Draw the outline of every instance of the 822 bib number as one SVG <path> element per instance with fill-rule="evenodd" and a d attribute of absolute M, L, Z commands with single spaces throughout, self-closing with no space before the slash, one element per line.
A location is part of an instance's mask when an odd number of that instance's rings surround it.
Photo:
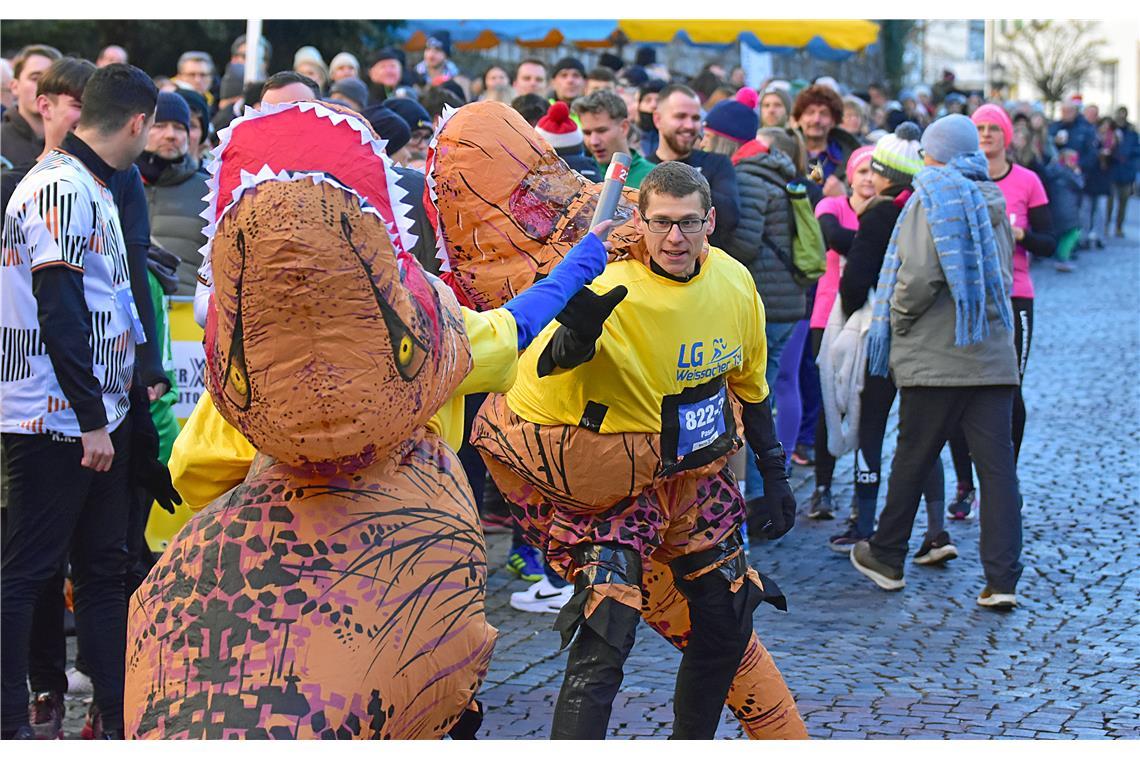
<path fill-rule="evenodd" d="M 715 395 L 690 403 L 682 403 L 677 406 L 678 424 L 677 457 L 682 458 L 702 449 L 711 444 L 726 433 L 724 414 L 724 407 L 727 400 L 725 388 L 721 386 Z"/>

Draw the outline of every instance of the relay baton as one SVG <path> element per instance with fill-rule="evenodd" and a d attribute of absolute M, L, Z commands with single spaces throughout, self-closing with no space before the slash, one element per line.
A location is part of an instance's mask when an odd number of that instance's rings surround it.
<path fill-rule="evenodd" d="M 632 159 L 628 153 L 616 152 L 612 156 L 604 179 L 594 215 L 590 225 L 590 230 L 605 221 L 613 219 L 618 203 L 622 196 L 622 190 L 624 186 Z"/>

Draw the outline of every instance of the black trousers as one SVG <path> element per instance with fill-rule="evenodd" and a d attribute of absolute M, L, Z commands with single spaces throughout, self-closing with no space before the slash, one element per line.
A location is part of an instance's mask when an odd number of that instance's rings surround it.
<path fill-rule="evenodd" d="M 1032 340 L 1034 319 L 1033 314 L 1033 299 L 1023 298 L 1011 298 L 1014 327 L 1014 338 L 1017 355 L 1019 377 L 1023 383 Z M 952 432 L 949 441 L 959 489 L 969 489 L 973 484 L 971 454 L 960 426 Z M 1011 427 L 1016 461 L 1019 457 L 1020 449 L 1024 435 L 1027 415 L 1020 383 L 1015 390 L 1013 405 Z"/>
<path fill-rule="evenodd" d="M 1014 592 L 1021 573 L 1022 527 L 1017 476 L 1010 430 L 1014 386 L 981 386 L 977 387 L 907 387 L 900 390 L 899 437 L 889 480 L 885 506 L 870 544 L 877 559 L 897 569 L 903 566 L 923 486 L 951 431 L 961 425 L 978 470 L 984 508 L 980 518 L 980 554 L 987 583 L 995 592 Z"/>
<path fill-rule="evenodd" d="M 0 570 L 0 621 L 3 627 L 0 721 L 6 734 L 28 723 L 28 694 L 26 682 L 35 608 L 45 586 L 55 580 L 66 558 L 70 556 L 74 589 L 77 632 L 84 645 L 97 702 L 107 731 L 121 731 L 127 612 L 124 578 L 129 563 L 128 540 L 130 445 L 130 422 L 125 419 L 110 437 L 116 451 L 111 471 L 102 474 L 81 466 L 82 446 L 80 439 L 49 435 L 2 434 L 2 446 L 8 478 L 8 534 Z"/>
<path fill-rule="evenodd" d="M 828 487 L 832 486 L 835 463 L 835 459 L 831 454 L 828 448 L 826 422 L 826 416 L 821 410 L 817 417 L 814 449 L 815 459 L 815 475 L 816 487 Z M 810 336 L 813 359 L 817 359 L 821 348 L 824 330 L 820 328 L 811 328 Z"/>
<path fill-rule="evenodd" d="M 464 421 L 463 442 L 457 454 L 467 477 L 473 493 L 478 513 L 483 514 L 484 490 L 487 473 L 486 467 L 479 453 L 469 442 L 474 419 L 488 394 L 484 393 L 465 395 L 464 402 Z"/>

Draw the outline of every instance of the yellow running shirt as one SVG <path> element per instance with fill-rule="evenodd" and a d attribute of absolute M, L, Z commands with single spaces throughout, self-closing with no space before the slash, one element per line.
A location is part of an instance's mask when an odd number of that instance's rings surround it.
<path fill-rule="evenodd" d="M 589 286 L 598 294 L 624 284 L 629 292 L 606 321 L 593 359 L 571 370 L 559 370 L 544 378 L 537 377 L 537 359 L 559 325 L 550 323 L 519 359 L 518 378 L 506 398 L 513 413 L 536 424 L 580 425 L 601 433 L 662 433 L 662 420 L 677 432 L 679 453 L 696 451 L 723 433 L 724 384 L 743 402 L 757 403 L 767 398 L 765 324 L 763 306 L 749 270 L 722 251 L 712 247 L 697 276 L 684 284 L 653 273 L 646 265 L 632 259 L 613 263 Z"/>
<path fill-rule="evenodd" d="M 163 511 L 164 524 L 147 533 L 151 546 L 165 546 L 193 511 L 198 511 L 244 480 L 257 450 L 219 414 L 208 394 L 204 392 L 175 442 L 169 465 L 174 485 L 185 501 L 173 517 Z M 504 308 L 481 313 L 464 308 L 462 312 L 472 352 L 473 365 L 471 371 L 441 409 L 428 421 L 427 428 L 443 439 L 456 452 L 463 443 L 464 394 L 484 392 L 506 392 L 514 380 L 517 366 L 517 328 L 513 316 Z"/>

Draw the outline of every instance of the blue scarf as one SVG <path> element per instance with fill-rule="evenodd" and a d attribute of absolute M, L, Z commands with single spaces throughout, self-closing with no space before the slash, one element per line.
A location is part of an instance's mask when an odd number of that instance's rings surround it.
<path fill-rule="evenodd" d="M 900 228 L 917 201 L 925 211 L 941 266 L 956 309 L 956 345 L 962 346 L 983 341 L 990 331 L 985 312 L 987 293 L 996 306 L 1000 318 L 1007 329 L 1012 329 L 1011 306 L 1002 277 L 998 248 L 993 232 L 986 200 L 975 181 L 989 181 L 987 160 L 980 151 L 959 155 L 944 167 L 925 166 L 914 178 L 915 193 L 906 203 L 893 230 L 877 284 L 869 334 L 868 358 L 870 374 L 885 377 L 888 372 L 890 341 L 890 301 L 895 288 L 900 261 L 897 243 Z"/>

